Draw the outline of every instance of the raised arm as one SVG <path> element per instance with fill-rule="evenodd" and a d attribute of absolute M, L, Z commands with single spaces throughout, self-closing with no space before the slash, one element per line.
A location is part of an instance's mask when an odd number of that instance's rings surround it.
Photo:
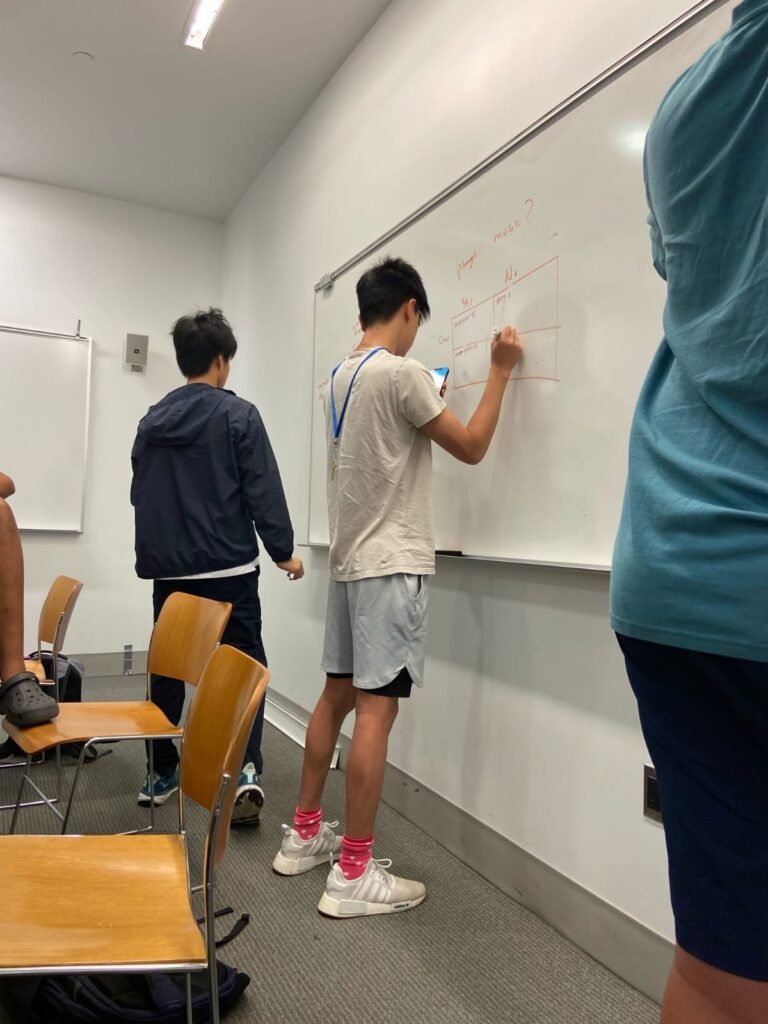
<path fill-rule="evenodd" d="M 505 389 L 512 370 L 521 358 L 523 351 L 516 330 L 506 326 L 491 344 L 491 365 L 485 389 L 478 405 L 466 427 L 448 407 L 434 419 L 420 428 L 422 432 L 460 462 L 475 465 L 482 461 L 489 447 L 497 425 Z"/>

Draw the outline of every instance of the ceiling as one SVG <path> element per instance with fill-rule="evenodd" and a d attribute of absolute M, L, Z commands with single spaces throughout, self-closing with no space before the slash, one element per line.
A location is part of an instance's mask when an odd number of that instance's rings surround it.
<path fill-rule="evenodd" d="M 227 0 L 203 53 L 181 46 L 181 34 L 193 0 L 0 0 L 0 174 L 18 177 L 223 220 L 288 135 L 328 81 L 389 4 L 390 0 Z M 71 56 L 76 51 L 87 51 L 96 59 Z"/>

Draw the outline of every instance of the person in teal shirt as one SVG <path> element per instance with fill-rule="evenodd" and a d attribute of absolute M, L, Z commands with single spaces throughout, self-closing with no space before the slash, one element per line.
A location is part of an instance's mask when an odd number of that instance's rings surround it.
<path fill-rule="evenodd" d="M 668 285 L 663 338 L 639 397 L 631 434 L 628 477 L 612 572 L 611 613 L 661 787 L 678 949 L 662 1013 L 664 1024 L 768 1021 L 768 0 L 744 0 L 734 10 L 732 29 L 672 86 L 653 121 L 646 144 L 645 169 L 654 266 Z"/>

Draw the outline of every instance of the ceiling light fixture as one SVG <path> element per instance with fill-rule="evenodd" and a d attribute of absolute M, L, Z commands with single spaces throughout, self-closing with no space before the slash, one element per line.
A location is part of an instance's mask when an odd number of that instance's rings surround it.
<path fill-rule="evenodd" d="M 202 50 L 209 34 L 226 0 L 195 0 L 184 28 L 183 39 L 186 46 L 197 49 Z"/>

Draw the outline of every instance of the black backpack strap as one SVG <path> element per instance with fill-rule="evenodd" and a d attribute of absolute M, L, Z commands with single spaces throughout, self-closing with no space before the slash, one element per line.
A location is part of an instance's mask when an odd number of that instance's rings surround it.
<path fill-rule="evenodd" d="M 227 935 L 216 941 L 216 948 L 220 948 L 226 945 L 233 940 L 247 927 L 250 922 L 250 915 L 244 912 L 232 927 Z"/>
<path fill-rule="evenodd" d="M 226 945 L 236 938 L 250 923 L 250 915 L 244 912 L 225 936 L 217 940 L 215 944 L 217 949 Z M 214 920 L 234 913 L 233 907 L 224 907 L 214 912 Z M 204 924 L 205 917 L 197 918 L 197 923 L 200 925 Z"/>

